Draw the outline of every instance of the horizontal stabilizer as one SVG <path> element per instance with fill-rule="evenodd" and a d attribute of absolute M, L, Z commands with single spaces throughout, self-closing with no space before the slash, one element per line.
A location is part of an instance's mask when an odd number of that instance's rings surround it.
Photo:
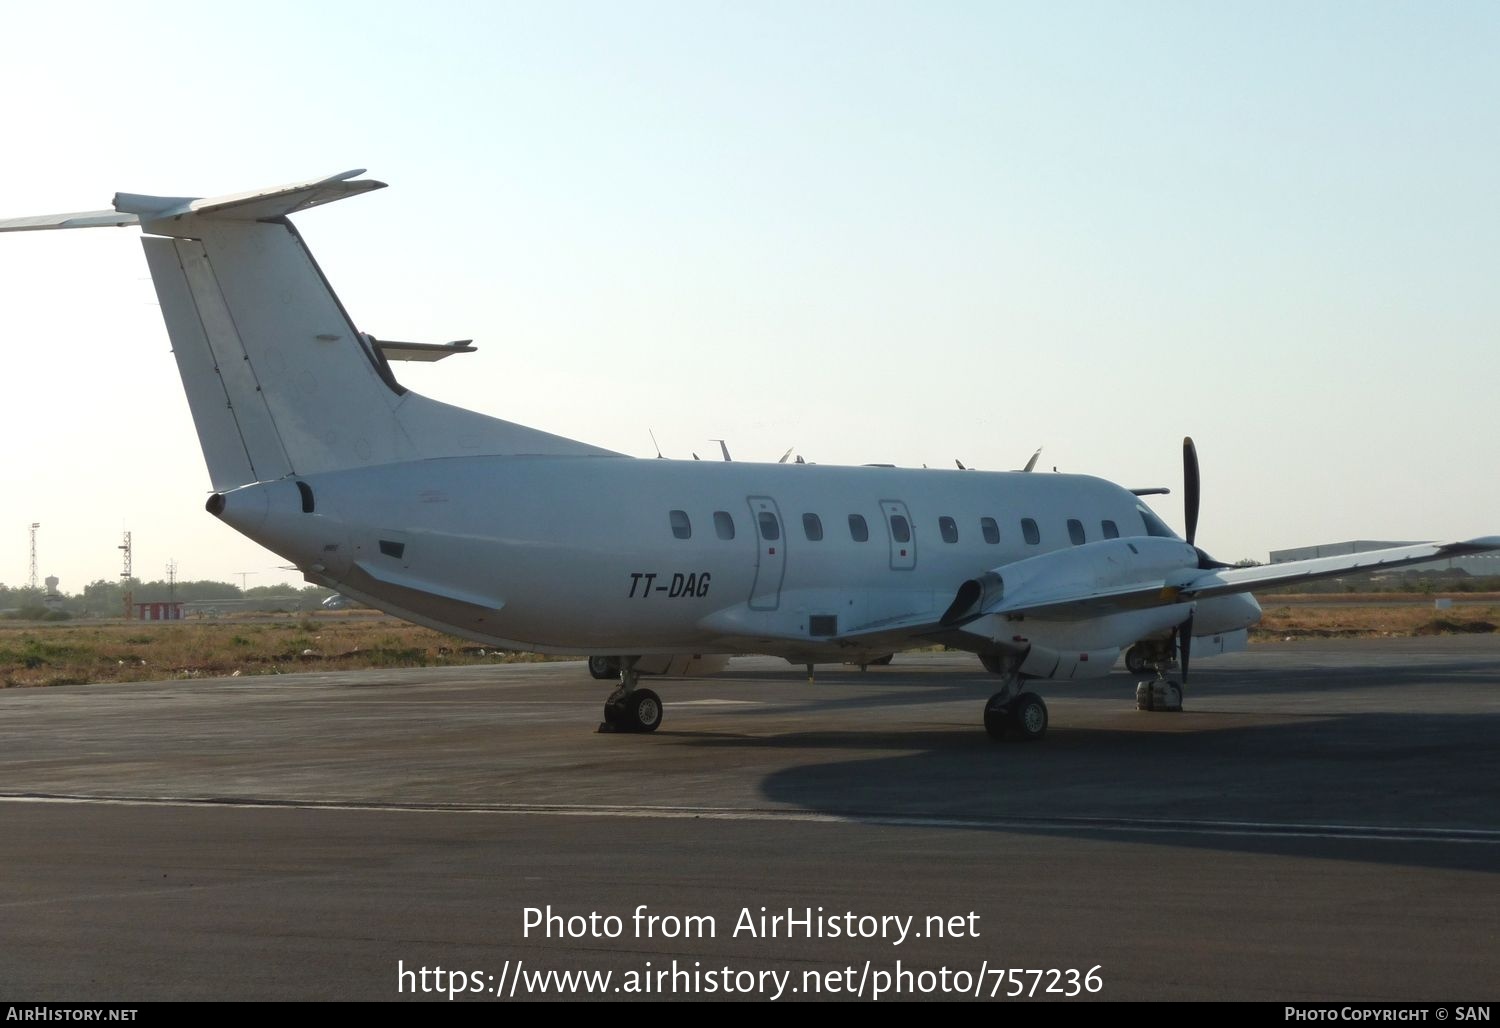
<path fill-rule="evenodd" d="M 9 219 L 0 219 L 0 232 L 64 229 L 98 227 L 121 227 L 138 225 L 139 219 L 135 214 L 112 211 L 93 211 L 24 217 Z"/>
<path fill-rule="evenodd" d="M 305 209 L 385 187 L 385 183 L 374 180 L 356 180 L 365 170 L 357 169 L 329 177 L 216 198 L 171 197 L 125 193 L 115 193 L 113 211 L 82 212 L 0 219 L 0 232 L 100 227 L 124 227 L 192 215 L 242 221 L 258 221 L 283 217 Z M 149 224 L 145 231 L 154 231 Z"/>
<path fill-rule="evenodd" d="M 141 194 L 116 193 L 114 201 L 117 212 L 134 214 L 147 221 L 157 221 L 191 214 L 242 221 L 257 221 L 288 216 L 296 212 L 344 198 L 385 187 L 385 183 L 374 180 L 355 180 L 365 169 L 356 169 L 325 178 L 214 198 L 161 197 Z"/>

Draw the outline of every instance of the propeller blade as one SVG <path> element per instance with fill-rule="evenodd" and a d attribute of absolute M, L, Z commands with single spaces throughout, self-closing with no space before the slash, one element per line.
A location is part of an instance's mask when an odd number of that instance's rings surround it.
<path fill-rule="evenodd" d="M 1022 470 L 1024 472 L 1032 472 L 1042 452 L 1042 448 L 1039 447 L 1033 454 Z"/>
<path fill-rule="evenodd" d="M 1192 546 L 1195 540 L 1199 511 L 1200 495 L 1200 485 L 1199 468 L 1195 445 L 1190 437 L 1185 437 L 1183 444 L 1184 486 L 1186 517 L 1186 541 Z"/>
<path fill-rule="evenodd" d="M 783 454 L 777 463 L 781 464 L 785 464 L 792 453 L 795 447 L 789 447 L 787 451 Z"/>

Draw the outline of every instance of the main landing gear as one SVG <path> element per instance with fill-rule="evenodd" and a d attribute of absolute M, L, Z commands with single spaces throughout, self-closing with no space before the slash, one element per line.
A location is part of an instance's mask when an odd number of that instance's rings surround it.
<path fill-rule="evenodd" d="M 1136 688 L 1136 705 L 1138 710 L 1165 712 L 1181 712 L 1183 708 L 1183 683 L 1167 679 L 1164 675 L 1159 675 L 1157 679 L 1139 682 Z"/>
<path fill-rule="evenodd" d="M 1125 666 L 1132 675 L 1154 671 L 1157 677 L 1153 680 L 1139 681 L 1136 690 L 1136 705 L 1138 710 L 1149 711 L 1180 712 L 1182 708 L 1184 686 L 1182 681 L 1167 678 L 1168 672 L 1179 667 L 1176 638 L 1142 641 L 1130 647 L 1125 654 Z M 1181 677 L 1185 681 L 1185 669 Z"/>
<path fill-rule="evenodd" d="M 636 657 L 621 657 L 619 665 L 620 686 L 610 696 L 604 704 L 603 720 L 599 727 L 598 732 L 652 733 L 660 726 L 663 716 L 662 700 L 653 690 L 638 687 L 639 672 L 635 670 Z"/>
<path fill-rule="evenodd" d="M 990 697 L 984 708 L 983 719 L 986 732 L 993 741 L 1001 741 L 1008 732 L 1014 732 L 1017 738 L 1023 741 L 1037 741 L 1045 736 L 1049 721 L 1048 709 L 1041 697 L 1032 692 L 1021 690 L 1024 679 L 1019 671 L 1019 660 L 1013 657 L 981 655 L 980 660 L 987 671 L 1001 676 L 1005 680 L 1002 689 Z"/>

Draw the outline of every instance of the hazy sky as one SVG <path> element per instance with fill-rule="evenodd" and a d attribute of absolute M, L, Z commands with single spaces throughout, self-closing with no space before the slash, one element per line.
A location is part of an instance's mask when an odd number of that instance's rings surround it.
<path fill-rule="evenodd" d="M 790 445 L 815 462 L 1017 468 L 1041 445 L 1042 466 L 1175 489 L 1156 506 L 1180 529 L 1180 437 L 1197 438 L 1205 477 L 1199 543 L 1223 560 L 1348 538 L 1452 538 L 1500 532 L 1500 4 L 1476 3 L 576 3 L 63 3 L 6 5 L 0 79 L 0 217 L 106 208 L 114 191 L 212 196 L 363 167 L 393 188 L 300 215 L 297 223 L 360 328 L 391 339 L 476 338 L 478 354 L 396 370 L 418 392 L 615 449 L 650 457 L 652 429 L 668 456 L 709 455 L 722 435 L 738 459 L 774 460 Z M 119 573 L 119 533 L 134 532 L 136 575 L 158 579 L 174 557 L 181 577 L 293 582 L 278 560 L 203 513 L 208 483 L 135 229 L 0 235 L 0 338 L 5 384 L 5 472 L 0 489 L 0 583 L 25 583 L 28 524 L 39 521 L 40 574 L 59 574 L 65 592 Z"/>

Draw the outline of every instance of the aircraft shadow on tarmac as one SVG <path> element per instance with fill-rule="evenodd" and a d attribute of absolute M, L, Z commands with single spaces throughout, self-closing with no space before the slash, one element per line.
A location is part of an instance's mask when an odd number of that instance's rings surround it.
<path fill-rule="evenodd" d="M 1423 711 L 1359 710 L 1335 700 L 1309 707 L 1294 700 L 1362 688 L 1482 688 L 1495 682 L 1493 665 L 1471 661 L 1398 668 L 1337 670 L 1300 668 L 1288 675 L 1223 671 L 1194 677 L 1187 713 L 1164 715 L 1133 711 L 1130 680 L 1123 675 L 1045 690 L 1053 708 L 1053 723 L 1042 743 L 991 742 L 977 724 L 985 676 L 935 674 L 930 689 L 905 676 L 890 692 L 866 687 L 858 697 L 834 696 L 797 705 L 796 729 L 751 735 L 729 732 L 683 733 L 666 726 L 660 734 L 688 747 L 860 751 L 848 761 L 800 764 L 769 773 L 760 787 L 769 802 L 813 812 L 870 821 L 1091 838 L 1133 838 L 1145 844 L 1454 869 L 1500 871 L 1500 750 L 1492 742 L 1500 728 L 1500 714 Z M 952 710 L 933 706 L 902 724 L 879 712 L 951 701 L 973 696 L 976 716 L 972 732 L 951 727 Z M 806 730 L 810 717 L 846 711 L 843 729 Z M 1246 701 L 1193 711 L 1192 697 Z"/>

